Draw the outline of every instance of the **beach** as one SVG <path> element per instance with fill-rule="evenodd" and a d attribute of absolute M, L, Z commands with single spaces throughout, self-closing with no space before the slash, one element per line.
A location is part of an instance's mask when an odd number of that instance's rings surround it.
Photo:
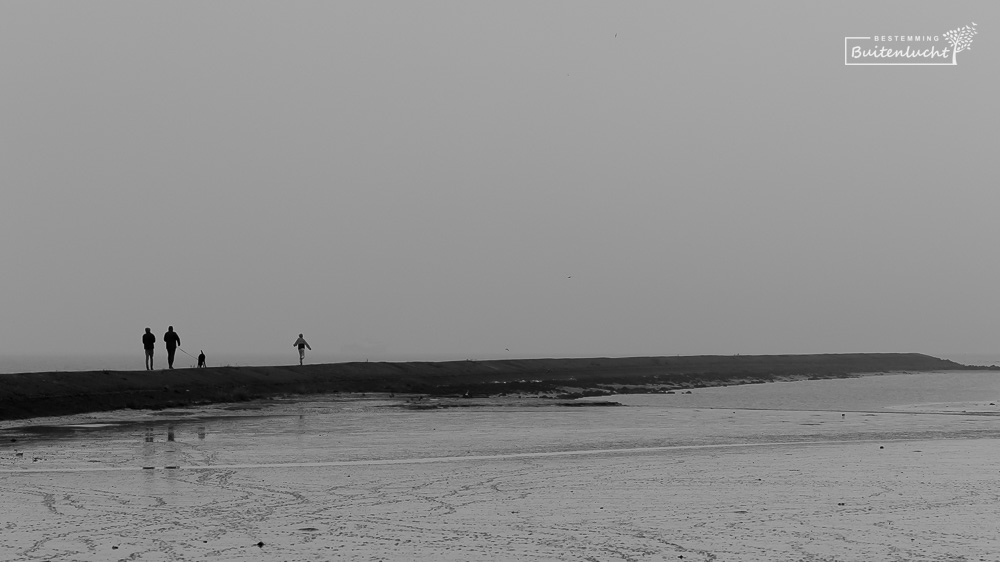
<path fill-rule="evenodd" d="M 943 372 L 694 389 L 691 394 L 617 396 L 620 406 L 599 406 L 607 397 L 587 398 L 568 408 L 557 401 L 475 399 L 476 407 L 462 407 L 458 397 L 424 397 L 441 408 L 413 409 L 414 396 L 345 393 L 160 410 L 118 411 L 0 423 L 0 495 L 4 499 L 0 560 L 654 560 L 747 561 L 994 560 L 997 520 L 1000 515 L 998 389 L 992 372 Z M 967 382 L 969 395 L 937 396 L 941 403 L 901 404 L 855 411 L 761 408 L 744 391 L 768 389 L 793 401 L 801 385 L 812 385 L 836 407 L 856 394 L 891 396 L 891 383 L 910 388 L 942 377 Z"/>

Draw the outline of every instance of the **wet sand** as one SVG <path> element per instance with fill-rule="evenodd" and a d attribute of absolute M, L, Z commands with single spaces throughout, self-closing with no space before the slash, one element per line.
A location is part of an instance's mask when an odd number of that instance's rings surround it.
<path fill-rule="evenodd" d="M 746 561 L 995 560 L 1000 489 L 1000 416 L 912 412 L 849 412 L 643 407 L 561 407 L 538 400 L 517 405 L 484 404 L 477 408 L 407 409 L 407 398 L 369 395 L 255 402 L 180 410 L 116 412 L 0 423 L 1 560 L 649 560 Z"/>
<path fill-rule="evenodd" d="M 661 392 L 709 386 L 857 376 L 864 373 L 917 372 L 983 368 L 968 367 L 924 354 L 873 354 L 777 355 L 763 356 L 699 356 L 427 362 L 371 363 L 347 363 L 297 366 L 225 367 L 147 371 L 100 371 L 0 374 L 0 420 L 123 409 L 161 408 L 248 400 L 287 394 L 302 395 L 341 392 L 417 393 L 438 396 L 544 396 L 568 398 L 619 393 Z"/>

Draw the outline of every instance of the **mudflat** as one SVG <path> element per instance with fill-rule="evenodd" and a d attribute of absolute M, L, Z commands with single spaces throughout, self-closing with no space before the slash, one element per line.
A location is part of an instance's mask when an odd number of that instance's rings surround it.
<path fill-rule="evenodd" d="M 1 560 L 210 560 L 214 562 L 252 560 L 491 560 L 744 562 L 904 560 L 908 561 L 995 560 L 1000 426 L 1000 415 L 913 412 L 856 412 L 667 406 L 659 402 L 683 402 L 689 395 L 616 397 L 639 405 L 605 408 L 565 408 L 548 399 L 530 406 L 508 405 L 414 411 L 405 407 L 410 397 L 343 393 L 165 410 L 122 411 L 0 423 Z M 835 387 L 917 375 L 774 384 L 775 394 L 802 385 Z M 744 387 L 693 390 L 691 397 L 743 393 Z M 425 402 L 461 402 L 460 398 L 429 398 Z"/>
<path fill-rule="evenodd" d="M 97 371 L 0 374 L 0 419 L 15 419 L 123 409 L 156 409 L 225 402 L 235 402 L 290 394 L 351 393 L 372 392 L 464 397 L 509 396 L 535 396 L 569 398 L 607 394 L 663 392 L 700 387 L 810 379 L 849 377 L 875 373 L 980 369 L 918 353 L 863 353 L 851 354 L 699 356 L 543 359 L 429 362 L 358 362 L 298 366 L 224 367 L 145 371 Z"/>

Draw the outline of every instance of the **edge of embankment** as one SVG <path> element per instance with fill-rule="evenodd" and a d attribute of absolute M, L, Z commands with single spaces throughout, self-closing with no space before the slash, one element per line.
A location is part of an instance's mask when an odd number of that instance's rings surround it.
<path fill-rule="evenodd" d="M 567 398 L 625 393 L 667 392 L 686 388 L 796 380 L 851 377 L 865 374 L 992 369 L 988 367 L 973 367 L 919 353 L 861 353 L 853 354 L 693 356 L 539 359 L 427 362 L 358 362 L 294 366 L 220 367 L 150 371 L 91 371 L 0 374 L 0 419 L 15 419 L 123 409 L 158 409 L 211 403 L 234 402 L 292 394 L 380 392 L 442 396 L 489 396 L 528 395 Z"/>

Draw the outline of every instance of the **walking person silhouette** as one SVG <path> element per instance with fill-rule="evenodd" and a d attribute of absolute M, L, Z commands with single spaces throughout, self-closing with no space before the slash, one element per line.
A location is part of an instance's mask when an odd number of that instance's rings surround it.
<path fill-rule="evenodd" d="M 155 335 L 152 334 L 150 328 L 147 327 L 142 337 L 143 346 L 144 346 L 146 370 L 153 370 L 153 357 L 155 341 L 156 341 Z"/>
<path fill-rule="evenodd" d="M 305 350 L 307 347 L 311 352 L 311 346 L 304 339 L 303 334 L 300 333 L 298 337 L 293 346 L 298 348 L 300 360 L 300 365 L 302 365 L 304 360 Z"/>
<path fill-rule="evenodd" d="M 173 326 L 169 326 L 167 331 L 164 335 L 164 340 L 167 350 L 168 368 L 173 370 L 173 365 L 176 348 L 180 345 L 180 339 L 177 333 L 173 331 Z"/>

